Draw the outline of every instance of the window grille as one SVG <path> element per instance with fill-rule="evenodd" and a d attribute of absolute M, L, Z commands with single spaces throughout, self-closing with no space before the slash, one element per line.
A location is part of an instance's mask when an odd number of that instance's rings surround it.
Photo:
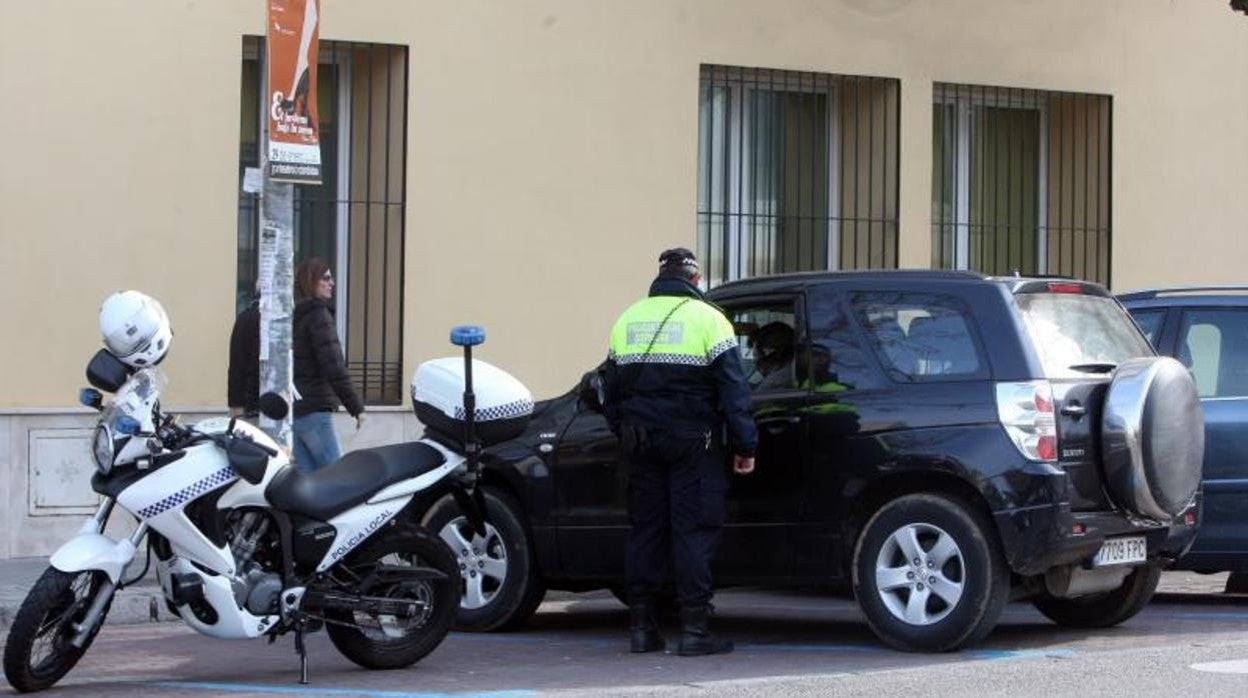
<path fill-rule="evenodd" d="M 933 130 L 932 259 L 933 267 L 970 269 L 992 274 L 1047 274 L 1077 277 L 1109 285 L 1111 264 L 1111 154 L 1112 98 L 1106 95 L 936 83 L 934 87 Z"/>
<path fill-rule="evenodd" d="M 895 79 L 835 75 L 756 68 L 702 66 L 700 77 L 697 215 L 698 249 L 707 283 L 712 286 L 734 279 L 776 273 L 831 269 L 893 268 L 897 267 L 899 128 L 899 81 Z"/>
<path fill-rule="evenodd" d="M 328 261 L 335 273 L 339 334 L 343 342 L 348 369 L 357 388 L 368 404 L 401 404 L 405 392 L 402 369 L 403 298 L 406 193 L 407 47 L 321 40 L 319 47 L 318 91 L 323 182 L 316 186 L 298 185 L 294 188 L 294 233 L 295 263 L 316 255 Z M 263 39 L 247 36 L 243 48 L 239 172 L 240 182 L 245 168 L 259 166 L 263 118 Z M 241 310 L 253 296 L 258 270 L 259 201 L 242 191 L 240 183 L 236 305 Z"/>

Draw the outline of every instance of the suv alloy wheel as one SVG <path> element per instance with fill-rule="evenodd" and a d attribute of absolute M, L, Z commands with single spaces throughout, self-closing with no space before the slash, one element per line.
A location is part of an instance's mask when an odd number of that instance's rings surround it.
<path fill-rule="evenodd" d="M 904 651 L 950 651 L 983 638 L 995 625 L 1009 596 L 1010 576 L 990 524 L 968 504 L 946 494 L 911 494 L 892 500 L 875 513 L 863 528 L 854 554 L 854 594 L 874 632 L 891 646 Z"/>
<path fill-rule="evenodd" d="M 486 631 L 516 627 L 528 620 L 542 600 L 545 590 L 537 571 L 532 547 L 523 524 L 523 514 L 518 503 L 505 493 L 486 487 L 486 535 L 484 539 L 474 534 L 454 499 L 449 494 L 434 504 L 424 518 L 423 524 L 446 543 L 457 560 L 461 576 L 463 593 L 454 626 L 457 630 Z"/>

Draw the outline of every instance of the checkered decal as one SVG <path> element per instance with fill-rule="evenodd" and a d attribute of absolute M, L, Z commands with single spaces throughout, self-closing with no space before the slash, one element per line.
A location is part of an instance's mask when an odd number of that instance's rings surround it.
<path fill-rule="evenodd" d="M 193 500 L 204 494 L 236 479 L 238 475 L 232 467 L 226 467 L 159 501 L 138 511 L 138 516 L 142 519 L 150 519 L 171 509 Z"/>
<path fill-rule="evenodd" d="M 475 421 L 480 422 L 500 420 L 530 415 L 534 408 L 534 403 L 529 400 L 519 400 L 510 403 L 486 408 L 478 408 L 474 409 Z M 463 405 L 456 405 L 454 419 L 463 420 L 466 415 Z"/>
<path fill-rule="evenodd" d="M 718 343 L 710 348 L 708 352 L 708 360 L 712 362 L 721 355 L 726 352 L 737 347 L 738 343 L 735 337 L 731 337 Z"/>
<path fill-rule="evenodd" d="M 639 354 L 617 355 L 614 360 L 620 365 L 626 365 L 639 363 L 656 364 L 666 364 L 700 366 L 706 366 L 710 363 L 706 356 L 695 356 L 686 354 L 666 353 L 652 353 L 648 354 Z"/>

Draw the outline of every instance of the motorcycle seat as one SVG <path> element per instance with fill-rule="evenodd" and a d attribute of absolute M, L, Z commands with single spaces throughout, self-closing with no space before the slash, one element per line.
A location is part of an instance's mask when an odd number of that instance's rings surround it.
<path fill-rule="evenodd" d="M 293 466 L 285 468 L 275 476 L 266 489 L 266 496 L 273 506 L 279 510 L 303 515 L 321 521 L 328 521 L 336 515 L 366 501 L 387 486 L 432 471 L 444 463 L 445 458 L 440 451 L 423 443 L 415 442 L 351 451 L 334 463 L 313 472 L 302 472 Z"/>

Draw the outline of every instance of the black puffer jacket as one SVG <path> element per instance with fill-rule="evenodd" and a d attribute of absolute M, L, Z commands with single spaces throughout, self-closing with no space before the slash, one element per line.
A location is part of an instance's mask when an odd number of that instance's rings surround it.
<path fill-rule="evenodd" d="M 260 314 L 258 302 L 253 301 L 236 319 L 231 335 L 230 342 L 227 391 L 228 407 L 242 407 L 246 415 L 258 413 L 259 380 L 259 328 Z"/>
<path fill-rule="evenodd" d="M 294 416 L 300 416 L 319 411 L 334 411 L 340 403 L 355 417 L 364 411 L 364 406 L 349 377 L 335 323 L 333 308 L 327 301 L 317 298 L 299 300 L 294 310 L 292 323 L 293 339 L 294 382 L 301 398 L 294 403 Z"/>

